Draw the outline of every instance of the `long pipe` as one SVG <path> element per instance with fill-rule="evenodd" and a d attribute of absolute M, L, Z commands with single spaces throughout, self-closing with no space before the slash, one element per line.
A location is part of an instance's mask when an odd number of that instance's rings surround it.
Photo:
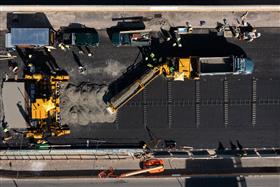
<path fill-rule="evenodd" d="M 157 167 L 151 168 L 140 170 L 127 173 L 123 174 L 122 174 L 118 177 L 120 178 L 128 177 L 140 174 L 149 172 L 150 171 L 163 169 L 165 167 L 161 166 L 159 166 Z"/>

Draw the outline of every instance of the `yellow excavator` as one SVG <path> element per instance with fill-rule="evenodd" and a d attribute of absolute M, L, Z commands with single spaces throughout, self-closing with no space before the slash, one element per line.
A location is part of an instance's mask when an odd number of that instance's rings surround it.
<path fill-rule="evenodd" d="M 29 110 L 29 117 L 30 125 L 26 132 L 24 133 L 25 137 L 32 139 L 38 144 L 46 143 L 46 137 L 57 136 L 61 136 L 65 135 L 70 134 L 69 127 L 65 125 L 61 125 L 60 112 L 60 90 L 60 84 L 69 80 L 69 75 L 65 72 L 61 71 L 54 74 L 48 75 L 41 73 L 33 73 L 29 72 L 25 73 L 24 77 L 26 85 L 26 89 L 29 94 L 29 98 L 30 102 L 26 105 Z M 32 64 L 29 64 L 30 68 L 32 68 Z"/>

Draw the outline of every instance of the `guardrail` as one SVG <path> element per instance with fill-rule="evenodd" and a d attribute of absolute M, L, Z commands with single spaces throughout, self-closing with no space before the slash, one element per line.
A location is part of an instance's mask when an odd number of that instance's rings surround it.
<path fill-rule="evenodd" d="M 162 150 L 155 150 L 153 155 L 157 158 L 192 158 L 197 159 L 202 158 L 200 159 L 215 158 L 224 158 L 241 157 L 245 158 L 260 157 L 280 157 L 280 148 L 246 148 L 241 150 L 237 149 L 235 150 L 227 149 L 223 150 L 205 149 L 201 149 L 185 150 L 187 151 L 181 150 L 168 150 L 170 151 Z"/>
<path fill-rule="evenodd" d="M 136 159 L 145 153 L 142 149 L 77 149 L 73 150 L 69 149 L 57 149 L 53 150 L 4 150 L 0 151 L 0 160 L 107 160 Z M 175 149 L 171 150 L 161 149 L 153 150 L 152 155 L 157 158 L 180 158 L 184 159 L 188 158 L 195 159 L 227 158 L 238 157 L 246 158 L 269 157 L 280 157 L 280 148 L 257 148 L 253 149 L 248 148 L 240 150 L 233 150 L 227 149 L 223 150 L 205 149 L 192 149 L 188 150 L 180 149 Z"/>
<path fill-rule="evenodd" d="M 125 159 L 135 159 L 135 155 L 143 153 L 143 149 L 73 149 L 64 149 L 58 150 L 60 149 L 50 150 L 52 149 L 48 150 L 4 150 L 0 151 L 0 160 L 96 160 L 107 159 L 111 160 L 116 159 L 114 160 Z"/>

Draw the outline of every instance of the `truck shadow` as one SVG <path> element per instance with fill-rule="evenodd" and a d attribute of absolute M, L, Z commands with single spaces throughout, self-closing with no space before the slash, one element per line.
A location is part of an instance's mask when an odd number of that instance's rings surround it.
<path fill-rule="evenodd" d="M 11 13 L 7 13 L 7 26 L 8 30 L 10 28 L 52 28 L 52 26 L 49 21 L 47 17 L 44 13 L 40 12 L 34 13 L 17 13 L 9 12 Z"/>
<path fill-rule="evenodd" d="M 165 63 L 167 57 L 188 57 L 192 56 L 207 57 L 211 57 L 228 56 L 232 55 L 241 57 L 245 57 L 247 56 L 243 49 L 236 45 L 227 41 L 223 36 L 217 36 L 217 33 L 210 33 L 208 34 L 189 34 L 181 36 L 181 41 L 182 47 L 173 47 L 174 41 L 175 39 L 168 41 L 160 42 L 160 38 L 153 38 L 151 46 L 147 47 L 139 47 L 139 50 L 142 55 L 142 59 L 139 63 L 128 68 L 126 73 L 125 73 L 115 81 L 110 84 L 108 88 L 108 92 L 103 98 L 104 102 L 106 103 L 114 96 L 120 92 L 125 88 L 134 82 L 142 75 L 151 69 L 146 65 L 156 66 Z M 152 53 L 155 59 L 150 58 Z"/>
<path fill-rule="evenodd" d="M 152 47 L 153 50 L 157 52 L 159 56 L 166 57 L 187 57 L 192 56 L 207 57 L 230 56 L 228 55 L 242 56 L 246 57 L 246 54 L 243 49 L 236 45 L 227 41 L 225 37 L 219 36 L 215 32 L 211 32 L 208 34 L 191 34 L 181 35 L 181 41 L 182 47 L 173 47 L 172 45 L 175 39 L 169 40 L 171 41 L 161 43 L 154 41 Z"/>
<path fill-rule="evenodd" d="M 108 35 L 111 41 L 112 41 L 112 37 L 113 33 L 122 31 L 137 30 L 143 30 L 145 29 L 145 25 L 143 21 L 141 20 L 137 21 L 121 21 L 117 22 L 117 25 L 111 27 L 106 29 Z"/>

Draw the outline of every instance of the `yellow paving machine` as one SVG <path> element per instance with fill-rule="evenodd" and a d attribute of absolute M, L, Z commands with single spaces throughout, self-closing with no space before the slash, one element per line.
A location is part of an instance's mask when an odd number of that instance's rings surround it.
<path fill-rule="evenodd" d="M 30 126 L 25 133 L 25 137 L 32 138 L 37 144 L 45 143 L 47 137 L 56 136 L 61 136 L 66 135 L 71 133 L 68 126 L 61 126 L 60 107 L 60 91 L 61 83 L 69 80 L 69 75 L 64 71 L 58 71 L 49 75 L 47 75 L 44 73 L 37 72 L 31 73 L 33 71 L 27 71 L 24 76 L 26 88 L 29 96 L 29 101 L 27 107 L 29 112 L 29 116 Z M 33 64 L 29 64 L 28 68 L 32 69 Z"/>

